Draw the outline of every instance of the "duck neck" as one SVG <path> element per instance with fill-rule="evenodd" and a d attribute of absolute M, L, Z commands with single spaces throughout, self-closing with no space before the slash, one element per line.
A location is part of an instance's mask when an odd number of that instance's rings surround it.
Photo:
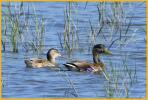
<path fill-rule="evenodd" d="M 55 65 L 56 63 L 55 58 L 53 58 L 49 60 L 50 62 L 51 63 Z"/>
<path fill-rule="evenodd" d="M 56 62 L 55 58 L 50 55 L 47 55 L 47 60 L 51 63 L 55 65 L 56 63 Z"/>
<path fill-rule="evenodd" d="M 93 53 L 93 59 L 94 63 L 98 63 L 102 61 L 98 58 L 100 58 L 98 54 Z"/>

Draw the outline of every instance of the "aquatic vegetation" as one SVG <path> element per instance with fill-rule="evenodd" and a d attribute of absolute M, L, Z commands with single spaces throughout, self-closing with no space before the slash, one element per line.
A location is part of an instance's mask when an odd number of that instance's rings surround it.
<path fill-rule="evenodd" d="M 25 15 L 25 21 L 24 21 L 26 26 L 25 29 L 25 34 L 23 36 L 23 46 L 26 52 L 30 51 L 30 50 L 37 54 L 38 58 L 43 51 L 44 45 L 44 41 L 45 35 L 44 37 L 45 27 L 45 22 L 43 17 L 41 15 L 41 17 L 36 14 L 36 9 L 34 5 L 33 6 L 33 3 L 31 7 L 33 8 L 30 8 L 28 4 L 28 10 L 27 15 Z M 29 13 L 31 10 L 30 9 L 33 9 L 33 13 L 31 16 Z M 35 25 L 33 28 L 32 25 Z M 30 35 L 30 37 L 27 36 Z"/>
<path fill-rule="evenodd" d="M 121 49 L 121 51 L 128 46 L 129 43 L 132 43 L 137 40 L 136 36 L 135 34 L 137 29 L 133 30 L 133 33 L 128 34 L 130 30 L 130 32 L 131 32 L 130 28 L 132 24 L 132 20 L 134 15 L 133 11 L 132 17 L 131 15 L 130 18 L 126 18 L 129 17 L 124 10 L 124 3 L 118 2 L 115 3 L 99 2 L 96 7 L 97 7 L 98 11 L 98 20 L 97 24 L 93 24 L 93 19 L 90 18 L 88 22 L 89 22 L 90 27 L 90 31 L 88 40 L 90 51 L 94 44 L 99 43 L 107 44 L 109 49 L 114 45 L 114 49 L 115 48 L 120 51 Z M 128 97 L 129 95 L 129 87 L 131 87 L 136 81 L 137 77 L 136 76 L 136 66 L 135 64 L 135 69 L 131 68 L 129 68 L 128 64 L 129 64 L 128 60 L 127 62 L 128 56 L 125 57 L 125 59 L 122 55 L 121 57 L 122 61 L 120 62 L 121 64 L 120 65 L 115 63 L 110 60 L 110 69 L 106 71 L 105 72 L 106 80 L 107 78 L 108 82 L 105 87 L 105 92 L 106 90 L 107 97 Z M 61 40 L 62 41 L 64 41 L 65 46 L 70 52 L 74 47 L 69 43 L 74 43 L 70 39 L 71 36 L 74 37 L 69 35 L 71 26 L 70 28 L 71 23 L 75 23 L 70 20 L 71 11 L 69 11 L 66 22 L 65 26 L 64 40 L 63 40 L 60 38 L 59 37 L 61 46 L 62 44 Z M 85 5 L 85 9 L 89 3 L 87 2 Z M 57 36 L 61 37 L 64 34 L 60 34 Z M 120 69 L 116 68 L 118 67 L 122 68 Z M 65 15 L 66 15 L 68 11 L 67 10 Z M 70 8 L 70 3 L 69 5 L 69 10 Z M 79 29 L 79 27 L 76 28 Z M 80 38 L 79 38 L 80 40 L 82 39 Z"/>
<path fill-rule="evenodd" d="M 11 10 L 11 3 L 8 3 L 7 8 L 7 12 L 5 12 L 4 21 L 5 25 L 4 28 L 5 26 L 4 31 L 4 36 L 3 47 L 5 51 L 6 47 L 5 49 L 6 37 L 6 35 L 9 35 L 9 40 L 11 44 L 11 48 L 13 52 L 18 52 L 18 45 L 19 45 L 18 43 L 20 40 L 22 36 L 22 28 L 18 26 L 20 26 L 21 25 L 20 20 L 20 19 L 22 15 L 21 10 L 22 12 L 22 8 L 23 4 L 22 2 L 19 6 L 19 9 L 16 8 L 16 5 L 14 9 L 15 9 L 13 13 Z M 9 32 L 8 33 L 7 28 L 11 28 Z M 8 23 L 9 21 L 9 25 Z"/>
<path fill-rule="evenodd" d="M 36 52 L 37 52 L 38 57 L 43 48 L 44 42 L 44 34 L 43 34 L 45 30 L 44 22 L 44 18 L 42 16 L 40 19 L 38 15 L 37 17 L 36 11 L 34 6 L 31 6 L 34 14 L 30 15 L 30 9 L 28 4 L 28 10 L 26 13 L 25 8 L 23 2 L 21 3 L 16 3 L 15 5 L 10 4 L 12 3 L 7 3 L 6 8 L 7 8 L 7 12 L 3 12 L 3 17 L 4 26 L 3 35 L 4 33 L 2 43 L 4 51 L 5 51 L 6 47 L 6 42 L 8 42 L 12 45 L 10 45 L 12 51 L 16 53 L 20 50 L 18 49 L 25 49 L 26 52 L 30 50 L 30 49 Z M 36 25 L 35 26 L 33 29 L 32 25 Z M 8 30 L 9 27 L 9 32 Z M 29 37 L 27 36 L 30 35 Z M 5 41 L 8 40 L 10 41 Z M 19 45 L 22 44 L 21 46 Z M 14 6 L 14 9 L 13 7 Z"/>
<path fill-rule="evenodd" d="M 92 20 L 94 19 L 89 19 L 90 28 L 91 30 L 89 36 L 88 43 L 89 41 L 90 45 L 93 45 L 97 43 L 103 43 L 108 45 L 108 48 L 110 48 L 114 45 L 115 48 L 121 48 L 127 46 L 129 42 L 132 42 L 137 40 L 135 33 L 137 32 L 135 31 L 139 29 L 138 28 L 134 30 L 133 29 L 133 33 L 128 34 L 131 30 L 130 28 L 132 24 L 132 21 L 134 16 L 134 12 L 130 11 L 125 11 L 125 3 L 117 2 L 115 3 L 101 2 L 97 4 L 98 14 L 98 21 L 97 23 L 93 23 Z M 129 13 L 129 12 L 133 14 L 131 16 L 127 15 L 127 12 Z M 131 6 L 130 3 L 129 6 Z"/>
<path fill-rule="evenodd" d="M 64 86 L 64 89 L 59 90 L 63 93 L 64 97 L 81 97 L 83 93 L 88 92 L 79 90 L 84 86 L 90 85 L 86 83 L 82 84 L 84 81 L 88 82 L 92 85 L 90 81 L 93 80 L 92 78 L 96 79 L 94 86 L 101 85 L 101 93 L 103 88 L 103 93 L 109 98 L 123 97 L 127 98 L 131 96 L 131 87 L 136 85 L 137 79 L 137 69 L 136 60 L 134 64 L 129 57 L 128 52 L 132 53 L 131 54 L 136 52 L 137 48 L 141 46 L 135 46 L 138 40 L 137 31 L 141 30 L 142 35 L 146 32 L 144 24 L 143 27 L 134 27 L 133 22 L 135 15 L 132 10 L 126 11 L 125 6 L 130 8 L 131 3 L 117 2 L 114 3 L 110 2 L 105 2 L 89 3 L 90 2 L 83 3 L 67 2 L 59 5 L 64 8 L 60 13 L 56 14 L 57 13 L 44 8 L 45 12 L 41 12 L 40 8 L 36 9 L 37 6 L 34 5 L 34 3 L 6 3 L 5 9 L 3 12 L 2 27 L 3 25 L 2 36 L 2 43 L 3 51 L 6 52 L 9 50 L 19 54 L 23 54 L 26 59 L 29 54 L 39 57 L 44 55 L 43 50 L 53 46 L 59 46 L 62 48 L 57 48 L 64 51 L 66 56 L 68 56 L 61 60 L 60 59 L 61 63 L 60 67 L 63 68 L 62 63 L 73 60 L 74 57 L 76 61 L 79 58 L 89 60 L 91 59 L 89 55 L 93 52 L 89 52 L 95 44 L 104 44 L 112 52 L 114 57 L 107 57 L 104 59 L 100 59 L 105 63 L 106 67 L 103 73 L 95 75 L 91 73 L 82 73 L 81 78 L 85 79 L 80 82 L 76 82 L 72 79 L 70 74 L 65 70 L 58 69 L 56 77 L 59 75 L 61 80 L 64 79 L 65 84 L 61 83 L 60 85 Z M 95 89 L 91 91 L 90 96 L 92 92 L 98 97 L 100 96 L 100 91 L 97 91 L 96 86 Z M 54 30 L 46 29 L 46 25 L 49 27 L 52 23 L 54 27 Z M 9 80 L 5 80 L 7 81 L 3 81 L 3 87 L 6 88 L 5 82 L 7 84 Z M 46 31 L 52 31 L 52 36 Z M 47 71 L 46 69 L 45 75 L 50 75 Z M 142 51 L 137 55 L 142 54 L 146 52 Z M 54 21 L 57 21 L 57 25 L 53 24 Z M 78 54 L 82 52 L 83 57 Z M 46 7 L 53 7 L 50 4 Z M 146 50 L 143 45 L 142 50 Z M 91 75 L 93 76 L 89 77 L 85 74 Z M 50 78 L 56 81 L 58 81 L 54 78 Z M 49 78 L 45 80 L 48 80 L 50 85 Z M 88 8 L 92 6 L 94 8 Z M 81 12 L 82 9 L 85 12 Z M 51 43 L 49 46 L 49 40 Z M 46 46 L 44 42 L 47 42 Z M 146 57 L 143 54 L 142 57 Z M 77 85 L 83 85 L 80 87 Z M 7 65 L 6 63 L 2 65 Z M 100 79 L 102 81 L 99 83 Z M 128 46 L 132 45 L 133 47 Z M 45 14 L 49 16 L 45 16 Z M 46 24 L 47 20 L 48 24 Z M 59 40 L 59 44 L 57 43 Z M 115 60 L 118 59 L 119 61 Z M 145 66 L 144 64 L 141 65 Z M 90 14 L 96 14 L 94 15 Z"/>
<path fill-rule="evenodd" d="M 64 11 L 64 33 L 59 33 L 58 36 L 62 36 L 62 38 L 63 40 L 60 39 L 60 41 L 61 47 L 65 49 L 69 55 L 70 57 L 70 53 L 75 49 L 79 47 L 79 36 L 77 30 L 77 23 L 78 25 L 77 14 L 78 13 L 77 10 L 78 12 L 77 7 L 77 3 L 75 3 L 69 2 Z"/>
<path fill-rule="evenodd" d="M 75 97 L 79 97 L 79 94 L 75 86 L 73 81 L 71 79 L 69 75 L 66 71 L 62 71 L 62 69 L 58 69 L 57 75 L 58 74 L 61 78 L 62 76 L 62 80 L 63 79 L 67 82 L 65 83 L 69 85 L 65 86 L 69 88 L 65 90 L 64 95 L 64 96 L 68 97 L 71 96 L 69 97 L 74 96 Z"/>
<path fill-rule="evenodd" d="M 124 97 L 128 98 L 129 96 L 129 87 L 130 87 L 135 83 L 137 82 L 136 66 L 135 64 L 135 68 L 132 67 L 131 69 L 130 66 L 127 65 L 129 64 L 127 60 L 128 60 L 128 56 L 124 56 L 126 57 L 121 57 L 121 62 L 123 63 L 119 64 L 113 63 L 114 62 L 110 59 L 109 65 L 110 69 L 108 69 L 108 74 L 110 78 L 110 79 L 104 87 L 106 91 L 106 96 L 110 98 L 111 97 Z"/>
<path fill-rule="evenodd" d="M 2 43 L 3 51 L 7 50 L 6 49 L 6 45 L 7 33 L 7 21 L 5 20 L 7 20 L 5 16 L 4 21 L 4 30 L 3 31 L 4 35 L 2 36 L 3 38 Z"/>

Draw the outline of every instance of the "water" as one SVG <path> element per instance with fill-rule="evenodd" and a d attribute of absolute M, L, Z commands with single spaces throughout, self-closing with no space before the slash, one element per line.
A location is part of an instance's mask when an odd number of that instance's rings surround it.
<path fill-rule="evenodd" d="M 2 53 L 2 76 L 3 80 L 2 97 L 21 98 L 25 97 L 29 98 L 30 97 L 36 98 L 65 97 L 71 97 L 96 98 L 96 97 L 100 98 L 104 98 L 108 97 L 105 87 L 108 83 L 102 74 L 98 75 L 94 74 L 81 72 L 63 71 L 58 71 L 57 69 L 43 68 L 26 68 L 24 61 L 26 57 L 23 48 L 20 48 L 19 53 L 14 53 L 10 52 L 9 41 L 7 39 L 6 51 Z M 117 48 L 117 44 L 113 45 L 110 50 L 113 52 L 113 56 L 106 56 L 100 57 L 106 65 L 108 73 L 110 73 L 110 58 L 119 68 L 117 69 L 122 69 L 122 63 L 121 65 L 122 56 L 128 55 L 128 67 L 133 70 L 134 70 L 136 64 L 136 82 L 131 86 L 129 86 L 129 93 L 128 97 L 140 98 L 145 97 L 146 93 L 146 52 L 145 54 L 146 46 L 146 35 L 145 31 L 146 25 L 146 10 L 145 3 L 127 3 L 124 8 L 127 16 L 129 19 L 133 15 L 132 23 L 130 29 L 129 35 L 134 32 L 135 36 L 132 42 L 129 42 L 127 46 L 120 50 Z M 57 48 L 63 52 L 58 41 L 57 32 L 64 32 L 64 9 L 68 3 L 55 3 L 49 2 L 42 3 L 36 2 L 38 3 L 29 3 L 30 6 L 35 6 L 36 14 L 40 16 L 45 18 L 45 47 L 44 52 L 42 55 L 44 58 L 46 55 L 46 51 L 51 47 Z M 95 3 L 88 3 L 85 9 L 85 3 L 78 3 L 79 10 L 77 15 L 79 24 L 78 30 L 80 38 L 80 45 L 83 49 L 83 51 L 76 50 L 72 55 L 73 58 L 78 59 L 83 59 L 91 62 L 92 57 L 91 56 L 91 51 L 89 51 L 88 40 L 88 34 L 90 30 L 89 20 L 90 18 L 94 26 L 97 24 L 98 16 L 97 8 Z M 57 61 L 62 69 L 65 69 L 62 64 L 66 62 L 65 59 L 59 58 Z M 3 15 L 7 11 L 5 5 L 8 3 L 3 3 L 2 8 L 3 6 Z M 107 37 L 108 32 L 107 29 L 102 31 Z M 27 56 L 32 57 L 37 55 L 32 53 L 27 55 Z M 121 79 L 120 84 L 122 88 L 124 88 Z M 27 9 L 28 3 L 24 3 L 24 5 Z M 109 46 L 109 40 L 104 44 Z M 125 97 L 124 92 L 122 96 L 121 94 L 119 97 Z M 30 14 L 34 13 L 33 10 L 30 10 Z M 13 3 L 12 7 L 17 3 Z M 113 97 L 118 97 L 117 95 Z"/>

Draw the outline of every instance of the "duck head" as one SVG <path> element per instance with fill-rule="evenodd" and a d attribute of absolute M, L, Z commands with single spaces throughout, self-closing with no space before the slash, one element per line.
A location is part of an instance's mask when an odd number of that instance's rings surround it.
<path fill-rule="evenodd" d="M 60 52 L 56 49 L 52 48 L 48 50 L 47 55 L 47 60 L 50 61 L 51 61 L 60 56 L 61 56 Z"/>
<path fill-rule="evenodd" d="M 93 49 L 93 53 L 100 54 L 104 54 L 111 55 L 112 53 L 105 47 L 106 46 L 102 44 L 98 44 L 94 46 Z"/>
<path fill-rule="evenodd" d="M 111 55 L 112 53 L 104 46 L 106 45 L 100 44 L 96 44 L 95 46 L 94 44 L 93 51 L 92 49 L 94 63 L 96 63 L 100 62 L 99 56 L 102 54 Z"/>

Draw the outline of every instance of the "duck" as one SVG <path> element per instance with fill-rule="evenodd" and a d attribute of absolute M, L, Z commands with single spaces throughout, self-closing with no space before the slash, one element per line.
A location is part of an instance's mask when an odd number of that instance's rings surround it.
<path fill-rule="evenodd" d="M 40 68 L 43 67 L 53 67 L 57 66 L 56 59 L 56 58 L 61 56 L 60 52 L 56 49 L 54 48 L 50 48 L 52 49 L 49 49 L 46 55 L 47 59 L 39 58 L 33 58 L 27 59 L 24 61 L 26 65 L 26 67 Z"/>
<path fill-rule="evenodd" d="M 106 48 L 104 44 L 98 44 L 94 45 L 94 46 L 92 50 L 93 59 L 93 63 L 91 63 L 84 61 L 78 61 L 78 60 L 65 63 L 66 64 L 62 64 L 70 71 L 73 71 L 71 70 L 76 71 L 81 71 L 79 72 L 85 71 L 89 72 L 96 73 L 100 72 L 105 69 L 105 65 L 100 59 L 101 54 L 105 54 L 110 55 L 112 54 L 111 51 L 110 51 Z"/>

